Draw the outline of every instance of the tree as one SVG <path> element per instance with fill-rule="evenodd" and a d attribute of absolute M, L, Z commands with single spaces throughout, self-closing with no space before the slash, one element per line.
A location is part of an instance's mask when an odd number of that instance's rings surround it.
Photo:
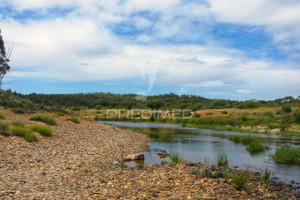
<path fill-rule="evenodd" d="M 151 100 L 147 102 L 147 106 L 151 108 L 152 109 L 158 109 L 164 105 L 164 104 L 165 103 L 160 100 Z"/>
<path fill-rule="evenodd" d="M 0 88 L 1 90 L 2 81 L 4 77 L 7 73 L 8 72 L 10 71 L 10 66 L 8 65 L 9 59 L 7 56 L 5 49 L 3 38 L 1 34 L 1 29 L 0 31 Z"/>

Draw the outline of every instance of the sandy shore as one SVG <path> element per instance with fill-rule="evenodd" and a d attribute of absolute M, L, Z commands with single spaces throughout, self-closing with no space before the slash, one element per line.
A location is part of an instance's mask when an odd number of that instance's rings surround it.
<path fill-rule="evenodd" d="M 82 120 L 79 125 L 72 122 L 67 122 L 62 118 L 57 118 L 57 125 L 52 127 L 54 136 L 50 138 L 40 137 L 39 142 L 29 143 L 18 137 L 6 137 L 0 136 L 0 199 L 231 199 L 277 199 L 285 195 L 291 199 L 296 199 L 284 186 L 276 191 L 271 190 L 257 182 L 249 183 L 246 190 L 239 192 L 232 188 L 232 181 L 223 179 L 197 178 L 194 172 L 200 167 L 186 162 L 177 165 L 169 164 L 146 167 L 142 169 L 136 168 L 122 168 L 116 164 L 122 157 L 123 149 L 126 155 L 145 150 L 148 137 L 144 135 L 120 129 L 113 130 L 108 126 Z M 28 121 L 29 115 L 16 115 L 9 112 L 6 116 L 8 120 L 18 119 L 30 123 L 39 123 Z"/>

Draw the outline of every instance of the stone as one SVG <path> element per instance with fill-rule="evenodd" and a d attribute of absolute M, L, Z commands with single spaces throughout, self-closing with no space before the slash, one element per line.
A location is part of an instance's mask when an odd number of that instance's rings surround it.
<path fill-rule="evenodd" d="M 205 167 L 201 167 L 196 171 L 196 175 L 198 178 L 211 177 L 211 172 L 207 169 Z"/>
<path fill-rule="evenodd" d="M 144 154 L 142 153 L 135 153 L 137 154 L 133 154 L 126 156 L 124 160 L 125 162 L 139 160 L 144 160 Z"/>
<path fill-rule="evenodd" d="M 110 129 L 112 131 L 117 132 L 117 131 L 115 127 L 111 126 Z"/>
<path fill-rule="evenodd" d="M 160 151 L 156 154 L 160 156 L 160 158 L 165 158 L 170 155 L 165 151 L 163 150 L 161 151 Z"/>
<path fill-rule="evenodd" d="M 164 165 L 168 163 L 166 160 L 162 160 L 161 163 L 161 165 Z"/>
<path fill-rule="evenodd" d="M 239 167 L 236 165 L 234 165 L 233 168 L 236 169 Z"/>

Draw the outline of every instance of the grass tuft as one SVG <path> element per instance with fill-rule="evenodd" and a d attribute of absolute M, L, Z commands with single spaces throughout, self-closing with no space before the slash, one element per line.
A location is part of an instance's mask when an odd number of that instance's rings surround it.
<path fill-rule="evenodd" d="M 262 177 L 262 181 L 261 179 L 262 183 L 263 183 L 267 185 L 268 185 L 270 181 L 271 171 L 270 171 L 266 168 L 263 176 Z"/>
<path fill-rule="evenodd" d="M 224 153 L 219 153 L 217 156 L 217 165 L 220 166 L 228 166 L 228 159 L 226 154 Z"/>
<path fill-rule="evenodd" d="M 19 120 L 14 120 L 16 121 L 13 121 L 11 125 L 14 126 L 21 127 L 25 127 L 25 123 L 24 122 Z"/>
<path fill-rule="evenodd" d="M 55 125 L 56 123 L 55 119 L 53 117 L 43 114 L 34 114 L 36 115 L 32 115 L 30 118 L 30 120 L 36 121 L 40 121 L 45 123 L 49 125 Z"/>
<path fill-rule="evenodd" d="M 22 109 L 18 108 L 14 108 L 13 110 L 12 108 L 12 112 L 16 113 L 17 114 L 25 114 L 25 111 Z"/>
<path fill-rule="evenodd" d="M 37 141 L 37 138 L 36 137 L 30 129 L 22 127 L 12 127 L 10 133 L 11 131 L 11 134 L 16 136 L 23 137 L 25 140 L 29 142 L 33 142 Z"/>
<path fill-rule="evenodd" d="M 79 119 L 75 117 L 70 117 L 72 118 L 68 118 L 64 121 L 71 121 L 71 122 L 79 124 L 80 123 Z"/>
<path fill-rule="evenodd" d="M 244 172 L 237 172 L 237 173 L 233 178 L 233 187 L 237 190 L 241 190 L 245 187 L 248 182 L 250 178 L 250 174 L 248 170 Z"/>
<path fill-rule="evenodd" d="M 293 148 L 288 146 L 284 146 L 280 148 L 277 148 L 275 154 L 274 156 L 273 154 L 273 158 L 275 162 L 285 164 L 293 164 L 300 165 L 300 149 L 298 148 Z"/>
<path fill-rule="evenodd" d="M 0 134 L 4 136 L 9 136 L 9 124 L 5 122 L 0 122 Z"/>
<path fill-rule="evenodd" d="M 178 164 L 181 160 L 180 156 L 177 154 L 171 154 L 170 157 L 172 163 L 174 163 Z"/>
<path fill-rule="evenodd" d="M 237 135 L 233 136 L 230 136 L 228 139 L 236 143 L 241 143 L 245 145 L 247 145 L 247 151 L 251 152 L 249 153 L 254 153 L 263 152 L 268 147 L 263 146 L 260 141 L 257 137 L 249 136 L 242 136 Z"/>
<path fill-rule="evenodd" d="M 33 125 L 32 127 L 31 125 L 31 130 L 35 132 L 37 132 L 46 137 L 52 137 L 53 135 L 52 136 L 52 131 L 49 127 L 45 126 L 37 125 Z"/>

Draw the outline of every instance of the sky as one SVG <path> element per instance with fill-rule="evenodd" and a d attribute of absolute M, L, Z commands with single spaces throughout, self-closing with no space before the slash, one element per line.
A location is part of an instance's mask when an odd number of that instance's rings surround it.
<path fill-rule="evenodd" d="M 0 0 L 0 26 L 6 47 L 13 47 L 10 64 L 11 72 L 5 77 L 3 88 L 23 93 L 64 93 L 97 92 L 128 93 L 150 95 L 167 93 L 192 94 L 210 98 L 235 99 L 239 100 L 254 99 L 273 99 L 289 96 L 300 96 L 300 0 L 253 0 L 249 1 L 227 0 L 84 0 Z"/>

